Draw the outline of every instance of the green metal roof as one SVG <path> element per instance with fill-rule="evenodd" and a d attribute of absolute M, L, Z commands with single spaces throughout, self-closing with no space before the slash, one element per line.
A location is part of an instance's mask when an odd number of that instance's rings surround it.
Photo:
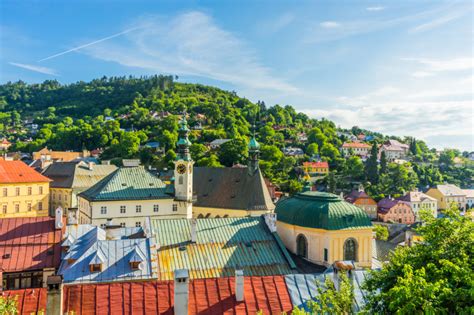
<path fill-rule="evenodd" d="M 166 185 L 159 179 L 157 175 L 151 173 L 142 166 L 135 167 L 127 167 L 119 168 L 90 188 L 78 195 L 92 201 L 128 200 L 158 199 L 163 198 L 172 198 L 172 196 L 166 194 Z"/>
<path fill-rule="evenodd" d="M 249 145 L 249 149 L 252 150 L 256 150 L 260 149 L 260 145 L 255 138 L 256 137 L 252 137 L 250 140 Z"/>
<path fill-rule="evenodd" d="M 319 192 L 303 192 L 289 198 L 279 201 L 276 206 L 277 220 L 289 224 L 305 227 L 332 230 L 336 230 L 360 228 L 367 228 L 372 226 L 370 219 L 366 213 L 361 209 L 343 200 L 334 194 Z"/>
<path fill-rule="evenodd" d="M 158 250 L 158 269 L 159 279 L 166 280 L 173 280 L 173 272 L 177 269 L 189 269 L 191 278 L 208 278 L 234 276 L 236 267 L 242 267 L 246 276 L 278 275 L 291 273 L 291 269 L 294 264 L 284 247 L 280 247 L 277 240 L 278 236 L 271 234 L 262 218 L 246 217 L 244 218 L 219 218 L 197 219 L 197 236 L 196 243 L 191 243 L 191 222 L 187 219 L 174 219 L 170 220 L 160 219 L 152 220 L 152 227 L 155 233 Z"/>

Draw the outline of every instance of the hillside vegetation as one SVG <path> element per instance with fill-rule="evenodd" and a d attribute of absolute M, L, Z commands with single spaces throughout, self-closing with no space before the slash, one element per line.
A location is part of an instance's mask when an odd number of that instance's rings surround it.
<path fill-rule="evenodd" d="M 0 85 L 0 138 L 5 137 L 14 144 L 9 150 L 32 152 L 46 146 L 51 149 L 60 150 L 104 149 L 101 159 L 140 158 L 144 164 L 149 164 L 161 168 L 170 166 L 174 158 L 179 115 L 186 111 L 191 128 L 192 156 L 198 166 L 229 166 L 246 163 L 248 140 L 255 124 L 257 138 L 261 143 L 261 167 L 264 175 L 289 192 L 301 191 L 303 184 L 297 167 L 310 158 L 328 161 L 332 173 L 319 181 L 331 191 L 347 190 L 362 182 L 375 197 L 401 194 L 416 187 L 422 188 L 447 181 L 465 187 L 472 186 L 473 171 L 469 166 L 455 167 L 455 158 L 463 159 L 461 152 L 454 150 L 446 150 L 439 156 L 422 141 L 411 138 L 392 138 L 410 144 L 410 163 L 402 165 L 370 159 L 364 163 L 359 157 L 344 158 L 339 149 L 349 135 L 363 134 L 374 136 L 370 144 L 381 143 L 390 137 L 354 127 L 350 130 L 339 130 L 332 121 L 324 119 L 313 119 L 289 106 L 276 105 L 269 107 L 263 102 L 253 103 L 235 93 L 208 86 L 175 82 L 178 77 L 166 76 L 104 78 L 64 85 L 56 81 L 46 81 L 40 84 L 27 84 L 21 81 Z M 298 158 L 283 155 L 282 149 L 289 146 L 302 148 L 306 155 Z M 232 139 L 217 150 L 209 150 L 206 144 L 213 140 L 225 138 Z M 163 153 L 157 153 L 143 144 L 158 141 Z M 37 132 L 27 128 L 27 123 L 39 125 Z M 301 140 L 300 134 L 306 134 L 308 140 Z"/>

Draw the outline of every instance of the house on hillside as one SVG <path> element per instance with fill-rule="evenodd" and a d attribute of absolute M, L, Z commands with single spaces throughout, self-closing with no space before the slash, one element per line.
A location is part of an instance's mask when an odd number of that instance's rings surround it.
<path fill-rule="evenodd" d="M 383 143 L 381 147 L 380 146 L 379 154 L 381 154 L 381 152 L 385 152 L 386 158 L 390 161 L 392 161 L 398 159 L 405 159 L 408 153 L 409 147 L 409 145 L 405 144 L 393 139 L 390 139 Z"/>
<path fill-rule="evenodd" d="M 286 147 L 281 151 L 283 152 L 285 156 L 298 157 L 296 158 L 302 157 L 304 156 L 304 152 L 301 148 L 293 147 Z"/>
<path fill-rule="evenodd" d="M 341 150 L 342 152 L 345 157 L 352 156 L 350 155 L 355 155 L 359 156 L 363 158 L 367 158 L 370 154 L 371 146 L 365 143 L 359 142 L 346 142 L 342 145 Z"/>
<path fill-rule="evenodd" d="M 378 203 L 378 209 L 377 211 L 378 215 L 378 219 L 383 222 L 388 222 L 408 224 L 413 224 L 415 221 L 415 214 L 412 209 L 409 203 L 405 201 L 394 199 L 390 197 L 382 199 Z"/>
<path fill-rule="evenodd" d="M 466 197 L 466 210 L 474 208 L 474 189 L 464 189 L 463 192 L 465 193 Z"/>
<path fill-rule="evenodd" d="M 443 210 L 449 208 L 450 204 L 455 204 L 459 210 L 464 211 L 466 208 L 466 193 L 461 189 L 455 185 L 451 184 L 445 184 L 441 185 L 438 185 L 429 189 L 425 194 L 436 199 L 438 204 L 438 210 Z"/>
<path fill-rule="evenodd" d="M 231 139 L 216 139 L 209 143 L 209 147 L 212 149 L 217 149 L 222 145 L 228 142 L 233 140 Z"/>
<path fill-rule="evenodd" d="M 423 210 L 429 211 L 434 217 L 437 217 L 437 201 L 436 199 L 418 191 L 410 192 L 398 199 L 409 203 L 415 215 L 415 221 L 420 221 L 420 217 L 419 212 Z"/>
<path fill-rule="evenodd" d="M 372 219 L 376 219 L 377 217 L 377 202 L 373 199 L 362 189 L 357 189 L 359 190 L 355 190 L 351 191 L 345 198 L 345 202 L 346 201 L 360 208 L 365 211 L 368 216 Z"/>
<path fill-rule="evenodd" d="M 10 147 L 13 144 L 10 142 L 5 138 L 4 137 L 0 143 L 0 151 L 7 151 Z"/>

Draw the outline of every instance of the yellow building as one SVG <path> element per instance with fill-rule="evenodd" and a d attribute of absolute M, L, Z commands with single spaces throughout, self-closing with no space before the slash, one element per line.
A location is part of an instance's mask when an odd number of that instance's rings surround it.
<path fill-rule="evenodd" d="M 49 184 L 50 180 L 25 164 L 21 161 L 8 161 L 0 160 L 0 218 L 25 217 L 48 216 Z"/>
<path fill-rule="evenodd" d="M 434 188 L 430 188 L 425 194 L 437 200 L 438 209 L 443 210 L 449 208 L 453 204 L 457 206 L 459 210 L 465 210 L 467 201 L 466 194 L 463 190 L 456 186 L 451 184 L 446 184 L 442 185 L 438 185 Z"/>
<path fill-rule="evenodd" d="M 373 233 L 372 226 L 369 216 L 361 209 L 345 201 L 333 194 L 317 192 L 304 192 L 278 202 L 275 211 L 277 215 L 277 231 L 285 246 L 292 252 L 313 263 L 328 266 L 339 260 L 347 260 L 354 261 L 357 266 L 371 268 L 372 264 L 372 245 Z"/>

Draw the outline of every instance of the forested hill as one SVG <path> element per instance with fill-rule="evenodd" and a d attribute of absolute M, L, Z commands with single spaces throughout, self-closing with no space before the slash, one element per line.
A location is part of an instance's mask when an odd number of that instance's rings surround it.
<path fill-rule="evenodd" d="M 333 122 L 325 119 L 312 119 L 288 105 L 267 107 L 264 102 L 253 103 L 230 92 L 213 87 L 196 84 L 179 83 L 174 76 L 151 76 L 147 77 L 105 77 L 91 81 L 63 85 L 56 81 L 46 81 L 41 84 L 27 84 L 21 81 L 0 85 L 0 139 L 4 137 L 14 144 L 9 151 L 35 151 L 45 146 L 58 150 L 104 149 L 102 159 L 140 157 L 143 163 L 162 167 L 169 166 L 175 155 L 174 151 L 177 138 L 178 116 L 186 111 L 192 131 L 191 137 L 193 158 L 197 165 L 220 166 L 231 166 L 237 163 L 246 164 L 247 146 L 253 123 L 257 130 L 257 139 L 262 143 L 261 156 L 261 168 L 266 176 L 290 190 L 299 190 L 302 183 L 298 181 L 297 167 L 302 161 L 318 158 L 329 162 L 332 171 L 330 176 L 324 179 L 331 188 L 345 188 L 355 182 L 363 182 L 372 187 L 375 194 L 401 193 L 416 186 L 432 185 L 446 180 L 465 186 L 471 184 L 472 172 L 468 167 L 454 168 L 455 157 L 463 158 L 457 150 L 448 150 L 439 157 L 421 141 L 410 138 L 397 139 L 410 145 L 412 166 L 382 165 L 373 167 L 374 161 L 365 163 L 357 157 L 345 159 L 339 150 L 343 142 L 362 133 L 370 137 L 369 144 L 384 142 L 389 137 L 354 127 L 350 130 L 339 130 Z M 204 145 L 215 139 L 234 139 L 217 150 L 210 150 Z M 285 147 L 300 147 L 306 155 L 300 157 L 285 156 L 282 151 Z M 157 154 L 143 145 L 150 142 L 159 142 L 163 155 Z"/>

